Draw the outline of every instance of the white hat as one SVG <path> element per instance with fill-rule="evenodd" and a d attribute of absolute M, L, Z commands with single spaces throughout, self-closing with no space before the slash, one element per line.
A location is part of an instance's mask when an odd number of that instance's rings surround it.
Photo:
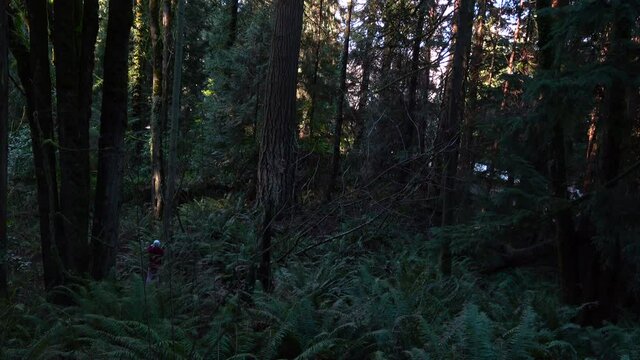
<path fill-rule="evenodd" d="M 160 247 L 161 243 L 160 240 L 154 240 L 152 245 L 155 247 Z"/>

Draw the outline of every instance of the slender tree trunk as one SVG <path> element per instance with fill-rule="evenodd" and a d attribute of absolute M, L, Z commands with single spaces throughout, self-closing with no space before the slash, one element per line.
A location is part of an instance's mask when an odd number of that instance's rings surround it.
<path fill-rule="evenodd" d="M 171 120 L 167 175 L 164 212 L 163 217 L 163 240 L 166 242 L 172 239 L 172 222 L 175 203 L 175 190 L 177 177 L 178 147 L 178 139 L 180 131 L 179 123 L 180 111 L 180 98 L 182 82 L 183 46 L 183 42 L 184 36 L 183 32 L 184 20 L 184 0 L 178 0 L 177 11 L 175 52 L 172 93 Z"/>
<path fill-rule="evenodd" d="M 319 0 L 318 11 L 318 25 L 316 33 L 314 52 L 314 66 L 311 85 L 309 117 L 309 136 L 312 140 L 315 132 L 315 114 L 317 105 L 318 89 L 318 80 L 320 60 L 320 51 L 322 46 L 322 42 L 324 6 L 323 0 Z"/>
<path fill-rule="evenodd" d="M 235 43 L 237 36 L 238 11 L 239 5 L 239 0 L 230 0 L 229 6 L 230 18 L 229 23 L 229 27 L 228 32 L 229 30 L 228 39 L 226 45 L 227 49 L 231 48 Z"/>
<path fill-rule="evenodd" d="M 128 53 L 129 37 L 133 19 L 132 0 L 109 0 L 109 13 L 104 61 L 104 77 L 98 162 L 98 169 L 95 199 L 95 210 L 92 233 L 92 248 L 93 254 L 92 275 L 94 279 L 100 280 L 109 274 L 114 266 L 119 244 L 119 214 L 123 172 L 124 150 L 124 137 L 127 125 L 128 71 Z"/>
<path fill-rule="evenodd" d="M 471 173 L 474 161 L 473 156 L 473 134 L 475 130 L 475 122 L 478 111 L 478 92 L 480 84 L 480 77 L 484 54 L 484 45 L 485 25 L 487 13 L 487 0 L 478 0 L 479 6 L 479 14 L 475 21 L 475 29 L 473 37 L 473 44 L 469 66 L 468 105 L 468 114 L 464 118 L 464 122 L 462 135 L 463 135 L 461 147 L 460 167 L 465 177 Z"/>
<path fill-rule="evenodd" d="M 144 23 L 144 11 L 147 4 L 147 0 L 135 0 L 134 19 L 132 33 L 133 41 L 133 52 L 131 58 L 131 65 L 132 69 L 131 84 L 132 91 L 131 98 L 131 104 L 133 124 L 130 125 L 137 139 L 143 138 L 143 133 L 148 123 L 148 101 L 145 99 L 146 95 L 145 86 L 147 82 L 147 63 L 146 59 L 148 42 L 148 34 L 147 29 Z M 142 153 L 142 141 L 136 140 L 136 154 Z"/>
<path fill-rule="evenodd" d="M 150 24 L 149 28 L 152 46 L 152 96 L 151 119 L 150 123 L 151 131 L 151 156 L 152 178 L 152 208 L 154 216 L 156 220 L 160 219 L 163 207 L 163 190 L 164 186 L 163 181 L 164 177 L 163 172 L 163 126 L 161 113 L 161 109 L 163 101 L 163 45 L 160 37 L 161 33 L 159 19 L 160 11 L 159 0 L 149 0 Z"/>
<path fill-rule="evenodd" d="M 0 298 L 6 298 L 8 294 L 7 281 L 8 270 L 7 237 L 7 215 L 8 173 L 8 133 L 9 129 L 8 124 L 8 76 L 9 72 L 8 55 L 8 33 L 7 14 L 6 10 L 7 6 L 6 0 L 0 0 Z"/>
<path fill-rule="evenodd" d="M 605 90 L 603 86 L 598 86 L 595 91 L 594 106 L 589 116 L 589 124 L 587 132 L 587 149 L 585 158 L 586 166 L 585 175 L 583 183 L 583 190 L 586 194 L 592 191 L 596 175 L 598 148 L 598 129 L 599 119 L 602 115 L 602 110 L 605 93 Z"/>
<path fill-rule="evenodd" d="M 163 92 L 161 107 L 161 120 L 163 135 L 166 131 L 167 127 L 170 98 L 171 76 L 170 78 L 173 40 L 172 32 L 173 26 L 173 0 L 163 0 L 162 11 L 162 39 L 163 43 L 162 52 L 162 94 Z M 166 174 L 162 174 L 164 175 L 162 182 L 166 182 Z"/>
<path fill-rule="evenodd" d="M 408 136 L 408 148 L 411 149 L 416 143 L 420 147 L 421 139 L 420 122 L 418 119 L 418 115 L 416 111 L 417 100 L 418 80 L 421 72 L 420 65 L 421 43 L 423 39 L 423 31 L 425 16 L 425 8 L 429 0 L 420 0 L 416 10 L 418 18 L 416 22 L 416 26 L 414 32 L 414 38 L 412 47 L 411 70 L 411 74 L 409 82 L 407 112 L 408 121 L 406 123 L 407 130 L 405 132 Z"/>
<path fill-rule="evenodd" d="M 518 45 L 520 38 L 520 32 L 522 15 L 524 8 L 525 4 L 525 0 L 520 0 L 520 4 L 517 8 L 516 17 L 517 18 L 515 32 L 514 30 L 513 42 L 511 52 L 508 63 L 507 71 L 507 75 L 513 75 L 514 73 L 515 64 Z M 510 94 L 510 87 L 509 78 L 507 78 L 503 85 L 503 100 L 501 106 L 503 110 L 507 108 L 508 104 L 508 98 Z"/>
<path fill-rule="evenodd" d="M 67 251 L 67 242 L 63 235 L 62 219 L 59 213 L 58 188 L 56 176 L 56 162 L 54 142 L 54 126 L 52 114 L 52 90 L 49 55 L 48 20 L 47 0 L 27 0 L 27 8 L 30 24 L 29 40 L 30 44 L 30 51 L 12 31 L 11 45 L 14 56 L 17 60 L 20 78 L 27 95 L 27 103 L 37 185 L 37 192 L 40 226 L 40 236 L 43 264 L 43 273 L 45 289 L 50 290 L 55 286 L 63 284 L 64 280 L 63 254 Z"/>
<path fill-rule="evenodd" d="M 451 63 L 451 72 L 448 81 L 440 128 L 439 141 L 435 142 L 442 148 L 442 188 L 441 192 L 442 212 L 442 227 L 454 224 L 455 193 L 458 157 L 460 138 L 459 134 L 462 121 L 464 105 L 464 81 L 466 74 L 466 64 L 469 55 L 472 31 L 474 0 L 456 0 L 454 31 L 455 41 Z M 440 257 L 440 269 L 443 275 L 447 276 L 451 274 L 452 264 L 452 258 L 449 241 L 445 241 L 442 246 Z"/>
<path fill-rule="evenodd" d="M 331 199 L 331 195 L 335 188 L 340 166 L 340 145 L 342 137 L 343 118 L 344 106 L 344 101 L 347 94 L 347 67 L 349 59 L 349 49 L 351 26 L 351 20 L 353 8 L 354 5 L 352 0 L 348 0 L 348 6 L 343 48 L 341 59 L 340 80 L 340 88 L 337 101 L 337 105 L 335 125 L 332 164 L 332 170 L 327 191 L 327 199 Z"/>
<path fill-rule="evenodd" d="M 419 144 L 420 154 L 425 154 L 426 150 L 426 134 L 427 124 L 429 117 L 427 114 L 430 106 L 431 84 L 431 70 L 432 66 L 431 53 L 432 49 L 431 45 L 427 42 L 424 51 L 426 58 L 426 62 L 427 66 L 424 72 L 424 78 L 421 85 L 422 91 L 421 90 L 422 96 L 421 97 L 423 104 L 422 112 L 424 113 L 420 122 L 419 123 Z M 430 21 L 437 16 L 436 6 L 431 0 L 429 0 L 429 9 L 428 14 Z"/>
<path fill-rule="evenodd" d="M 260 261 L 257 273 L 257 277 L 267 291 L 272 289 L 271 256 L 272 222 L 288 207 L 292 206 L 294 198 L 295 164 L 296 150 L 295 146 L 296 126 L 296 95 L 297 75 L 304 5 L 302 0 L 276 0 L 274 4 L 275 8 L 274 29 L 272 40 L 269 68 L 267 74 L 263 123 L 260 146 L 258 173 L 258 199 L 264 213 L 258 250 Z"/>
<path fill-rule="evenodd" d="M 84 0 L 83 6 L 82 29 L 82 33 L 80 61 L 81 66 L 79 82 L 80 98 L 80 109 L 81 123 L 83 127 L 81 130 L 82 134 L 89 134 L 89 127 L 92 111 L 93 82 L 95 59 L 95 47 L 99 26 L 98 12 L 99 8 L 98 0 Z M 87 148 L 90 145 L 87 139 Z"/>
<path fill-rule="evenodd" d="M 367 14 L 365 22 L 366 34 L 363 54 L 361 64 L 362 74 L 358 97 L 357 111 L 356 114 L 357 121 L 355 133 L 356 133 L 356 138 L 354 142 L 354 148 L 360 149 L 365 129 L 365 119 L 366 109 L 368 102 L 372 62 L 372 51 L 375 34 L 375 15 L 372 14 L 373 10 L 372 9 L 373 6 L 372 2 L 367 2 L 365 10 Z"/>
<path fill-rule="evenodd" d="M 97 0 L 87 1 L 84 11 L 80 0 L 71 0 L 64 2 L 54 2 L 54 44 L 56 75 L 57 115 L 58 123 L 61 185 L 60 190 L 60 206 L 67 248 L 63 256 L 67 269 L 78 275 L 88 274 L 90 259 L 90 251 L 88 239 L 90 186 L 89 151 L 89 115 L 91 101 L 94 48 L 97 31 L 97 16 L 91 16 L 92 12 L 97 12 Z M 81 17 L 83 13 L 87 14 L 86 20 Z"/>

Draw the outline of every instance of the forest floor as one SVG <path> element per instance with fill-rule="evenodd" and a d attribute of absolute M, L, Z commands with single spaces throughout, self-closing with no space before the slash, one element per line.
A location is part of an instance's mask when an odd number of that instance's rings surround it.
<path fill-rule="evenodd" d="M 511 269 L 488 275 L 478 272 L 478 260 L 467 253 L 456 257 L 453 275 L 445 278 L 439 275 L 433 243 L 406 214 L 418 210 L 399 200 L 393 203 L 352 198 L 333 203 L 341 205 L 293 214 L 278 226 L 274 259 L 276 263 L 274 293 L 265 293 L 251 276 L 256 235 L 254 210 L 240 197 L 229 196 L 188 201 L 180 206 L 180 222 L 173 241 L 165 245 L 167 252 L 159 282 L 145 287 L 146 247 L 154 238 L 153 223 L 143 208 L 128 203 L 123 206 L 121 251 L 118 260 L 116 280 L 66 289 L 77 304 L 64 308 L 46 302 L 40 285 L 36 217 L 18 217 L 23 232 L 11 242 L 14 294 L 10 305 L 0 307 L 2 321 L 0 358 L 149 359 L 504 359 L 640 359 L 640 328 L 636 322 L 624 320 L 601 328 L 583 327 L 572 321 L 580 309 L 561 305 L 553 267 Z"/>

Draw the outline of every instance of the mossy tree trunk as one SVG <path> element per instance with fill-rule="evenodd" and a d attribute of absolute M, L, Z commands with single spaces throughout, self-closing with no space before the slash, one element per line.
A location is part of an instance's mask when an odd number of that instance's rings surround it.
<path fill-rule="evenodd" d="M 160 0 L 149 0 L 149 27 L 152 49 L 152 98 L 150 128 L 151 134 L 151 143 L 150 147 L 151 157 L 152 183 L 152 210 L 156 220 L 160 219 L 162 213 L 163 203 L 164 176 L 163 163 L 163 125 L 161 113 L 164 93 L 163 92 L 163 43 L 161 37 L 161 32 L 159 19 L 160 15 Z"/>
<path fill-rule="evenodd" d="M 8 190 L 7 186 L 8 168 L 8 133 L 9 129 L 8 124 L 8 75 L 9 71 L 8 56 L 8 37 L 7 14 L 5 10 L 7 7 L 6 0 L 0 0 L 0 298 L 6 297 L 8 293 L 7 284 L 7 196 Z"/>

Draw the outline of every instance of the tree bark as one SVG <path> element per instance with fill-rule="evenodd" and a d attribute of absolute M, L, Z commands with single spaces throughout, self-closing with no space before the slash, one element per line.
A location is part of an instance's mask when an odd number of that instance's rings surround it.
<path fill-rule="evenodd" d="M 420 73 L 420 63 L 421 45 L 423 38 L 423 31 L 425 16 L 425 8 L 427 7 L 429 0 L 420 0 L 416 10 L 418 18 L 416 23 L 412 48 L 411 66 L 410 68 L 411 74 L 409 82 L 407 109 L 407 120 L 406 125 L 407 129 L 404 133 L 408 134 L 407 148 L 412 149 L 416 143 L 420 149 L 422 141 L 421 122 L 423 121 L 418 120 L 418 115 L 416 111 L 417 101 L 417 97 L 418 81 Z"/>
<path fill-rule="evenodd" d="M 93 255 L 92 272 L 93 278 L 99 280 L 107 276 L 114 266 L 119 244 L 119 214 L 123 172 L 124 150 L 124 137 L 127 125 L 128 71 L 128 53 L 129 37 L 133 19 L 132 4 L 131 0 L 109 0 L 107 35 L 104 59 L 104 78 L 101 119 L 98 160 L 98 168 L 95 199 L 95 209 L 92 233 L 92 251 Z"/>
<path fill-rule="evenodd" d="M 131 59 L 132 74 L 131 79 L 131 86 L 132 90 L 131 99 L 132 118 L 133 122 L 131 126 L 136 138 L 143 138 L 143 133 L 148 123 L 148 104 L 146 97 L 145 85 L 147 84 L 147 62 L 146 58 L 147 54 L 148 38 L 148 34 L 147 29 L 144 23 L 144 10 L 148 0 L 135 0 L 134 23 L 132 31 L 133 45 L 133 53 Z M 136 143 L 137 154 L 142 153 L 142 149 L 143 142 L 139 140 Z"/>
<path fill-rule="evenodd" d="M 507 70 L 507 75 L 513 75 L 515 66 L 516 56 L 519 41 L 520 37 L 520 32 L 522 15 L 524 8 L 525 4 L 525 0 L 520 0 L 520 4 L 517 8 L 516 15 L 517 20 L 513 38 L 513 43 L 508 63 Z M 503 100 L 501 106 L 502 110 L 506 109 L 509 103 L 508 100 L 510 93 L 510 80 L 508 77 L 503 84 Z"/>
<path fill-rule="evenodd" d="M 160 219 L 163 207 L 164 172 L 163 165 L 163 126 L 161 114 L 161 109 L 163 101 L 163 45 L 160 37 L 161 33 L 160 28 L 159 17 L 160 13 L 159 0 L 149 0 L 150 21 L 149 25 L 152 48 L 152 101 L 150 126 L 151 134 L 151 143 L 150 147 L 151 157 L 152 179 L 152 211 L 156 220 Z"/>
<path fill-rule="evenodd" d="M 226 45 L 227 49 L 230 49 L 235 43 L 237 36 L 238 11 L 239 5 L 239 0 L 230 0 L 229 7 L 230 17 L 229 21 L 228 38 Z"/>
<path fill-rule="evenodd" d="M 469 65 L 468 106 L 467 105 L 468 113 L 464 120 L 463 135 L 461 147 L 460 166 L 464 177 L 471 173 L 474 164 L 473 153 L 473 135 L 476 126 L 475 124 L 478 111 L 477 100 L 480 81 L 480 76 L 484 55 L 484 45 L 485 25 L 487 13 L 487 0 L 478 0 L 479 6 L 479 14 L 475 21 L 475 29 L 473 37 L 473 43 Z"/>
<path fill-rule="evenodd" d="M 320 51 L 323 43 L 322 40 L 323 26 L 324 4 L 323 0 L 319 0 L 318 11 L 318 25 L 316 33 L 316 37 L 314 47 L 314 65 L 311 84 L 309 118 L 309 136 L 312 140 L 315 132 L 315 114 L 317 105 L 318 89 L 318 81 L 320 62 Z"/>
<path fill-rule="evenodd" d="M 60 205 L 65 238 L 67 247 L 63 255 L 66 268 L 77 275 L 88 274 L 90 261 L 90 249 L 88 240 L 90 185 L 89 150 L 89 119 L 88 114 L 91 102 L 93 65 L 95 38 L 92 33 L 97 16 L 83 19 L 81 14 L 97 11 L 97 1 L 88 1 L 83 11 L 81 0 L 72 0 L 64 2 L 54 2 L 54 28 L 53 32 L 56 74 L 57 114 L 58 125 L 60 162 Z"/>
<path fill-rule="evenodd" d="M 374 6 L 372 2 L 367 2 L 365 9 L 366 15 L 365 24 L 364 24 L 366 33 L 365 40 L 364 49 L 361 62 L 362 73 L 358 97 L 358 101 L 356 115 L 357 122 L 355 131 L 356 137 L 353 148 L 360 149 L 365 129 L 365 122 L 366 108 L 368 103 L 370 82 L 371 80 L 372 56 L 374 39 L 376 34 L 375 23 L 375 17 L 372 8 Z"/>
<path fill-rule="evenodd" d="M 354 4 L 352 0 L 349 0 L 347 7 L 347 14 L 343 48 L 341 59 L 340 78 L 340 88 L 337 101 L 336 117 L 334 135 L 332 166 L 332 170 L 327 191 L 327 199 L 329 200 L 333 191 L 335 190 L 336 183 L 340 167 L 340 145 L 342 137 L 343 118 L 344 106 L 344 101 L 347 94 L 347 67 L 349 59 L 349 49 L 351 29 L 351 21 L 353 8 Z"/>
<path fill-rule="evenodd" d="M 440 147 L 442 154 L 441 164 L 442 168 L 441 194 L 442 212 L 441 225 L 444 227 L 454 224 L 455 192 L 460 138 L 459 134 L 462 121 L 464 105 L 464 84 L 467 60 L 469 55 L 472 31 L 474 0 L 456 0 L 455 21 L 453 30 L 455 39 L 451 61 L 451 72 L 449 76 L 441 121 L 439 127 L 439 138 L 436 142 Z M 452 256 L 449 241 L 445 240 L 440 250 L 440 269 L 442 274 L 446 276 L 451 275 L 452 263 Z"/>
<path fill-rule="evenodd" d="M 180 132 L 179 122 L 180 112 L 180 98 L 182 82 L 183 46 L 184 32 L 183 34 L 184 18 L 184 0 L 178 0 L 177 11 L 176 35 L 172 93 L 171 119 L 169 149 L 169 156 L 167 170 L 167 176 L 164 211 L 163 218 L 163 240 L 166 242 L 172 239 L 173 230 L 172 223 L 175 201 L 176 191 L 175 191 L 177 176 L 177 164 L 178 158 L 177 153 L 178 149 L 178 140 Z"/>
<path fill-rule="evenodd" d="M 294 203 L 295 162 L 296 154 L 295 140 L 297 123 L 296 118 L 296 95 L 297 75 L 304 5 L 302 0 L 276 0 L 275 7 L 274 29 L 271 48 L 269 68 L 267 74 L 263 123 L 260 146 L 258 173 L 258 199 L 263 212 L 260 240 L 258 246 L 259 265 L 257 273 L 258 278 L 267 291 L 272 289 L 271 262 L 271 249 L 272 223 L 285 209 Z"/>
<path fill-rule="evenodd" d="M 29 40 L 30 48 L 23 44 L 16 32 L 12 30 L 10 45 L 18 66 L 18 74 L 26 93 L 35 171 L 36 175 L 38 207 L 40 226 L 40 237 L 42 252 L 44 285 L 46 290 L 50 290 L 55 286 L 63 284 L 64 276 L 63 255 L 66 251 L 66 241 L 63 235 L 62 221 L 59 213 L 58 188 L 56 176 L 57 171 L 54 142 L 54 126 L 52 114 L 52 88 L 50 71 L 47 2 L 43 0 L 27 0 L 27 9 L 30 25 Z"/>
<path fill-rule="evenodd" d="M 0 0 L 0 298 L 6 298 L 8 294 L 7 280 L 8 272 L 8 261 L 7 246 L 8 242 L 7 233 L 7 215 L 8 173 L 8 133 L 9 129 L 8 122 L 8 82 L 9 78 L 8 49 L 8 33 L 7 14 L 6 10 L 7 6 L 6 0 Z"/>
<path fill-rule="evenodd" d="M 584 257 L 582 261 L 587 263 L 588 271 L 581 273 L 582 295 L 581 302 L 592 302 L 598 304 L 584 311 L 581 321 L 586 324 L 600 326 L 604 320 L 615 321 L 617 316 L 616 306 L 621 302 L 620 296 L 623 292 L 620 284 L 622 264 L 622 247 L 620 238 L 613 229 L 602 229 L 602 226 L 596 226 L 596 221 L 607 223 L 606 215 L 598 214 L 592 209 L 581 215 L 578 230 L 582 244 Z M 634 109 L 630 106 L 630 96 L 632 89 L 623 75 L 614 75 L 610 84 L 605 91 L 604 99 L 596 98 L 596 102 L 602 102 L 603 110 L 598 121 L 598 135 L 591 141 L 598 142 L 589 155 L 597 155 L 594 171 L 588 172 L 586 176 L 594 176 L 595 179 L 585 179 L 586 184 L 595 186 L 597 191 L 605 191 L 618 177 L 621 172 L 626 141 L 633 128 Z M 608 36 L 610 45 L 605 62 L 625 75 L 631 73 L 631 55 L 627 44 L 631 38 L 632 23 L 627 16 L 618 11 Z M 613 243 L 608 244 L 608 251 L 604 251 L 595 245 L 597 235 L 606 238 Z"/>

